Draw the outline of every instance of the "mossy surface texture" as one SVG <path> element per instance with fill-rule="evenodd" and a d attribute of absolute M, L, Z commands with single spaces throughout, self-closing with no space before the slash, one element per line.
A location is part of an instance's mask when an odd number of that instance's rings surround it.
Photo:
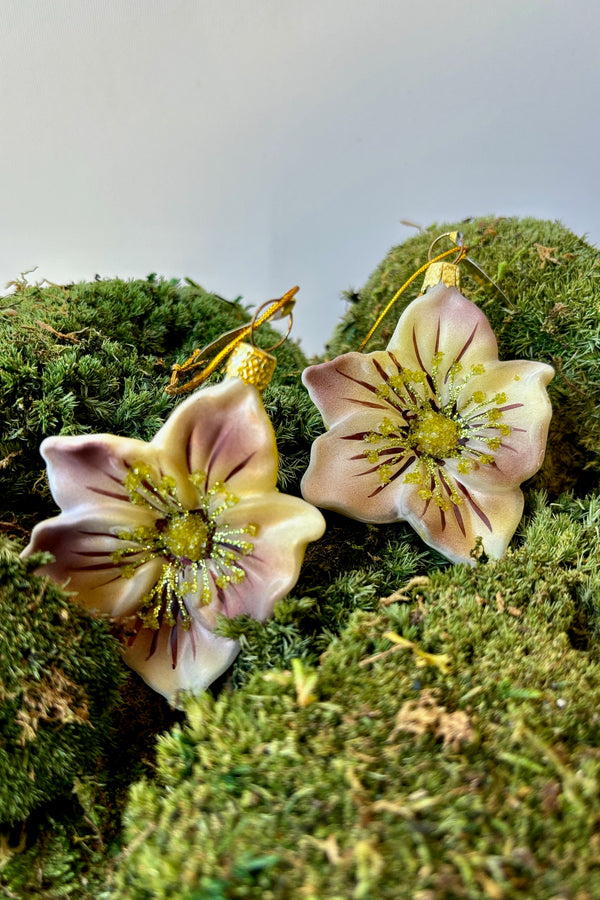
<path fill-rule="evenodd" d="M 599 391 L 600 253 L 557 223 L 489 219 L 431 227 L 391 251 L 351 302 L 327 349 L 328 358 L 357 348 L 380 311 L 402 283 L 425 261 L 430 243 L 443 231 L 461 229 L 473 259 L 502 287 L 506 300 L 464 274 L 462 291 L 485 310 L 498 337 L 500 359 L 535 359 L 555 366 L 550 392 L 555 412 L 545 466 L 526 488 L 526 514 L 505 558 L 452 567 L 403 525 L 375 527 L 327 513 L 328 531 L 307 553 L 298 584 L 265 625 L 246 618 L 221 622 L 220 632 L 240 639 L 242 650 L 232 669 L 208 693 L 187 702 L 185 715 L 174 713 L 132 674 L 100 722 L 88 759 L 74 753 L 62 779 L 47 778 L 44 796 L 23 795 L 22 806 L 5 814 L 0 889 L 9 897 L 225 900 L 252 898 L 448 900 L 457 898 L 593 900 L 600 895 L 600 601 Z M 55 512 L 37 450 L 46 435 L 109 432 L 150 439 L 177 402 L 163 393 L 171 366 L 224 331 L 248 320 L 247 309 L 197 287 L 153 278 L 143 281 L 104 281 L 64 287 L 20 286 L 0 314 L 2 530 L 23 543 L 32 524 Z M 81 690 L 91 690 L 100 663 L 115 693 L 123 673 L 106 627 L 78 614 L 72 600 L 22 567 L 9 547 L 2 588 L 18 618 L 7 618 L 4 665 L 17 682 L 31 676 L 28 653 L 45 609 L 61 659 L 79 661 L 68 673 L 81 710 Z M 263 402 L 275 425 L 280 453 L 280 487 L 295 494 L 322 423 L 298 380 L 306 361 L 298 347 L 288 343 Z M 51 767 L 61 755 L 61 729 L 38 716 L 49 743 L 30 742 Z M 366 350 L 385 346 L 401 311 L 418 291 L 417 284 L 397 302 Z M 12 725 L 3 719 L 3 740 L 23 741 L 22 704 L 15 702 Z M 26 778 L 14 759 L 8 759 L 7 778 Z M 67 722 L 85 739 L 90 737 L 83 722 Z M 41 685 L 53 666 L 49 661 L 38 672 Z M 55 610 L 73 611 L 65 624 Z"/>
<path fill-rule="evenodd" d="M 117 647 L 103 622 L 93 619 L 76 605 L 48 579 L 35 576 L 31 572 L 44 560 L 38 555 L 23 562 L 10 545 L 2 544 L 0 548 L 0 606 L 2 617 L 0 643 L 0 821 L 13 823 L 26 818 L 32 810 L 69 788 L 77 777 L 93 772 L 109 725 L 111 711 L 122 676 L 118 660 Z"/>
<path fill-rule="evenodd" d="M 298 661 L 288 670 L 256 673 L 243 689 L 192 701 L 188 708 L 189 723 L 159 740 L 158 780 L 135 785 L 126 819 L 130 851 L 117 872 L 118 895 L 136 898 L 207 897 L 412 898 L 597 896 L 600 889 L 600 845 L 596 831 L 600 814 L 600 720 L 590 701 L 600 691 L 600 661 L 589 648 L 598 627 L 591 599 L 598 594 L 598 557 L 588 549 L 597 539 L 600 507 L 574 503 L 550 509 L 542 496 L 518 547 L 501 561 L 470 568 L 461 565 L 414 581 L 398 599 L 372 613 L 358 612 L 313 668 Z"/>

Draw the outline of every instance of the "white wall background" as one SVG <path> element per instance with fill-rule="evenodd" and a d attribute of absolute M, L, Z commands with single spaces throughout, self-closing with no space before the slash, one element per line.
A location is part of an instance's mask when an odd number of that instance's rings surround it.
<path fill-rule="evenodd" d="M 0 285 L 36 264 L 32 280 L 70 281 L 103 276 L 189 275 L 208 289 L 255 305 L 300 283 L 294 334 L 309 353 L 320 351 L 344 309 L 339 292 L 362 284 L 389 248 L 412 233 L 399 220 L 407 218 L 423 224 L 489 213 L 557 218 L 595 243 L 600 239 L 599 143 L 600 69 L 598 47 L 600 5 L 589 0 L 0 0 Z"/>

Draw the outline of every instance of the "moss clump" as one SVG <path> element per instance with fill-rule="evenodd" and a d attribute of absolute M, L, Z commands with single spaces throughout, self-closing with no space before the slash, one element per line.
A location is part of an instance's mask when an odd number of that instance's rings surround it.
<path fill-rule="evenodd" d="M 451 567 L 407 588 L 403 596 L 371 613 L 356 612 L 339 640 L 333 642 L 315 669 L 296 660 L 288 671 L 256 672 L 245 687 L 214 699 L 207 694 L 188 703 L 188 722 L 159 740 L 157 779 L 135 785 L 126 817 L 126 845 L 112 885 L 117 895 L 137 900 L 212 898 L 364 898 L 438 900 L 457 898 L 595 897 L 600 890 L 600 756 L 600 721 L 594 710 L 600 691 L 598 619 L 600 500 L 582 503 L 566 499 L 552 509 L 541 498 L 517 547 L 501 561 Z"/>
<path fill-rule="evenodd" d="M 0 520 L 19 534 L 19 521 L 28 523 L 49 514 L 52 507 L 38 446 L 48 435 L 105 432 L 150 440 L 179 400 L 164 393 L 173 362 L 183 362 L 195 350 L 227 331 L 249 321 L 249 312 L 237 301 L 229 302 L 194 285 L 152 278 L 125 282 L 119 279 L 45 288 L 20 284 L 16 294 L 5 298 L 0 315 L 0 406 L 9 412 L 0 424 Z M 307 361 L 297 346 L 291 340 L 274 352 L 279 361 L 272 384 L 279 405 L 286 408 L 288 393 L 295 410 L 298 404 L 297 376 Z M 261 327 L 256 342 L 267 347 L 280 337 L 268 326 Z M 286 471 L 286 478 L 294 480 L 293 472 Z M 281 424 L 291 419 L 282 414 Z"/>
<path fill-rule="evenodd" d="M 555 495 L 572 487 L 584 492 L 597 484 L 597 474 L 600 469 L 600 407 L 597 401 L 600 390 L 598 355 L 600 348 L 600 252 L 557 222 L 513 218 L 487 219 L 433 226 L 391 250 L 360 291 L 351 295 L 354 300 L 328 347 L 329 358 L 356 348 L 399 287 L 427 260 L 428 249 L 435 237 L 447 231 L 462 230 L 472 257 L 503 290 L 506 302 L 463 271 L 463 292 L 485 311 L 498 338 L 500 359 L 528 359 L 549 363 L 557 372 L 549 387 L 554 413 L 546 462 L 537 482 Z M 401 312 L 421 289 L 418 281 L 400 298 L 368 345 L 367 351 L 386 347 Z M 435 251 L 446 248 L 440 243 Z"/>
<path fill-rule="evenodd" d="M 240 639 L 242 651 L 232 670 L 205 696 L 189 702 L 187 725 L 178 725 L 159 741 L 158 768 L 152 768 L 154 736 L 175 720 L 153 694 L 131 675 L 122 702 L 111 715 L 113 747 L 94 769 L 82 762 L 72 795 L 49 802 L 27 822 L 28 846 L 0 870 L 0 885 L 9 896 L 205 900 L 251 897 L 332 900 L 372 897 L 424 900 L 600 896 L 598 716 L 594 712 L 600 692 L 599 499 L 555 498 L 567 486 L 579 497 L 598 488 L 597 303 L 599 253 L 559 225 L 531 220 L 488 220 L 462 225 L 474 259 L 502 285 L 508 304 L 464 276 L 464 292 L 482 305 L 498 335 L 501 358 L 531 358 L 554 364 L 558 374 L 550 388 L 556 412 L 547 464 L 536 483 L 547 487 L 552 506 L 525 486 L 529 517 L 503 561 L 451 567 L 403 524 L 376 528 L 329 514 L 327 534 L 309 548 L 297 587 L 264 625 L 245 618 L 221 623 L 221 632 Z M 5 498 L 0 527 L 25 536 L 27 526 L 54 512 L 37 450 L 46 434 L 107 431 L 149 440 L 177 402 L 162 392 L 171 366 L 225 330 L 248 320 L 248 311 L 197 286 L 150 279 L 42 288 L 21 285 L 0 314 L 0 402 L 12 413 L 0 426 L 0 495 Z M 288 343 L 263 402 L 277 429 L 281 488 L 296 493 L 321 421 L 298 381 L 305 359 Z M 334 336 L 328 355 L 355 349 L 387 299 L 426 257 L 428 244 L 448 226 L 435 226 L 392 251 L 363 289 Z M 370 347 L 383 346 L 414 291 L 400 302 Z M 131 794 L 124 837 L 119 831 L 125 791 L 132 778 L 138 781 Z M 58 647 L 66 655 L 76 635 L 67 629 Z M 17 594 L 19 574 L 9 576 Z"/>
<path fill-rule="evenodd" d="M 24 819 L 40 805 L 71 789 L 76 778 L 93 771 L 107 735 L 112 709 L 123 674 L 116 643 L 103 622 L 94 619 L 72 604 L 68 596 L 49 580 L 31 573 L 48 558 L 44 553 L 22 561 L 13 548 L 5 543 L 0 546 L 0 605 L 2 620 L 0 635 L 0 822 L 11 823 Z"/>

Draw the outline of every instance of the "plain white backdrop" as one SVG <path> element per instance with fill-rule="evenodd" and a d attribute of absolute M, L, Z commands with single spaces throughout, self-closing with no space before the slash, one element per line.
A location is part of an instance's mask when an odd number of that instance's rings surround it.
<path fill-rule="evenodd" d="M 401 219 L 427 224 L 493 213 L 557 219 L 595 243 L 600 239 L 600 198 L 598 169 L 600 70 L 598 47 L 600 5 L 585 0 L 191 0 L 0 0 L 2 71 L 0 82 L 0 286 L 35 265 L 31 280 L 71 281 L 103 276 L 139 277 L 155 271 L 167 277 L 190 276 L 209 290 L 256 305 L 300 283 L 294 333 L 308 353 L 320 352 L 344 310 L 341 291 L 361 285 L 390 248 L 412 234 Z"/>

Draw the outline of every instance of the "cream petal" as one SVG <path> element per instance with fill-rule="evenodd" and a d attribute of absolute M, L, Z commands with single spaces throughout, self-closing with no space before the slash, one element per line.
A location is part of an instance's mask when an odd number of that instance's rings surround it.
<path fill-rule="evenodd" d="M 344 421 L 316 440 L 312 446 L 310 463 L 301 483 L 302 495 L 310 502 L 323 508 L 330 509 L 360 521 L 377 524 L 393 522 L 399 520 L 398 487 L 403 481 L 404 476 L 414 468 L 414 455 L 408 452 L 394 468 L 390 485 L 382 485 L 377 468 L 364 457 L 365 444 L 361 439 L 361 434 L 368 430 L 363 417 L 354 415 L 352 419 Z"/>
<path fill-rule="evenodd" d="M 484 427 L 476 429 L 476 433 L 486 437 L 501 437 L 502 443 L 498 450 L 490 451 L 484 441 L 470 440 L 467 445 L 494 456 L 495 466 L 482 466 L 471 471 L 465 482 L 484 491 L 489 484 L 494 491 L 502 485 L 517 485 L 533 475 L 542 466 L 552 408 L 545 388 L 555 373 L 551 367 L 542 363 L 523 361 L 508 361 L 489 364 L 484 375 L 473 378 L 459 399 L 458 411 L 465 420 L 475 425 L 481 422 Z M 502 412 L 501 423 L 512 428 L 510 435 L 501 436 L 499 430 L 492 427 L 485 428 L 485 416 L 478 415 L 474 405 L 467 403 L 474 391 L 481 391 L 492 400 L 497 394 L 506 394 L 506 400 L 498 404 L 491 404 Z"/>
<path fill-rule="evenodd" d="M 321 513 L 312 505 L 299 498 L 288 495 L 274 493 L 255 500 L 249 499 L 230 510 L 226 517 L 230 525 L 237 528 L 253 521 L 258 525 L 258 534 L 251 539 L 255 549 L 240 562 L 247 574 L 243 582 L 225 591 L 226 600 L 223 611 L 229 618 L 245 613 L 261 621 L 272 614 L 274 603 L 288 593 L 297 582 L 307 544 L 323 536 L 325 529 L 325 521 Z"/>
<path fill-rule="evenodd" d="M 123 509 L 131 507 L 130 498 L 123 484 L 130 468 L 136 461 L 149 465 L 155 477 L 159 477 L 156 456 L 146 442 L 105 434 L 88 436 L 49 437 L 41 443 L 40 452 L 47 465 L 50 488 L 56 502 L 64 511 L 76 509 L 83 506 L 123 505 Z"/>
<path fill-rule="evenodd" d="M 496 338 L 484 313 L 472 302 L 460 294 L 458 290 L 439 284 L 411 302 L 401 316 L 387 348 L 398 360 L 403 367 L 410 369 L 418 369 L 431 373 L 432 360 L 436 353 L 444 353 L 438 370 L 442 379 L 454 362 L 460 362 L 464 371 L 469 370 L 472 365 L 485 364 L 498 358 Z"/>
<path fill-rule="evenodd" d="M 188 691 L 199 693 L 203 691 L 229 667 L 239 653 L 239 642 L 213 635 L 197 621 L 193 620 L 189 630 L 185 631 L 180 626 L 173 630 L 169 625 L 162 626 L 157 633 L 150 628 L 142 628 L 131 645 L 123 648 L 123 660 L 142 677 L 150 687 L 165 697 L 173 704 L 177 704 L 179 692 Z M 173 665 L 174 645 L 176 639 L 176 666 Z M 155 639 L 156 644 L 152 653 L 152 644 Z"/>
<path fill-rule="evenodd" d="M 389 376 L 398 374 L 398 369 L 387 351 L 377 351 L 369 354 L 351 352 L 325 363 L 308 367 L 303 371 L 302 380 L 306 387 L 311 398 L 321 413 L 325 424 L 329 428 L 359 413 L 368 421 L 378 422 L 391 411 L 398 413 L 391 404 L 377 395 L 377 388 L 386 382 L 382 372 Z"/>
<path fill-rule="evenodd" d="M 523 494 L 518 488 L 497 493 L 486 493 L 467 487 L 462 479 L 454 479 L 446 472 L 446 482 L 455 484 L 457 495 L 462 498 L 461 504 L 452 504 L 449 510 L 443 511 L 431 500 L 427 502 L 420 497 L 414 485 L 404 485 L 402 491 L 402 506 L 403 516 L 426 543 L 437 550 L 453 562 L 463 562 L 474 565 L 474 561 L 470 554 L 475 546 L 477 538 L 481 537 L 484 550 L 489 557 L 498 558 L 503 555 L 521 519 L 524 503 Z"/>
<path fill-rule="evenodd" d="M 251 524 L 258 525 L 257 535 L 240 534 L 240 538 L 254 544 L 251 553 L 237 557 L 237 564 L 247 574 L 239 584 L 231 583 L 218 590 L 213 584 L 213 601 L 207 606 L 195 605 L 191 595 L 185 600 L 189 610 L 208 628 L 214 628 L 218 614 L 223 614 L 230 618 L 243 614 L 250 615 L 253 619 L 263 620 L 271 614 L 275 603 L 292 589 L 297 580 L 307 544 L 321 537 L 325 529 L 325 522 L 320 512 L 313 506 L 293 496 L 273 492 L 259 498 L 245 498 L 220 517 L 220 524 L 225 522 L 234 529 L 241 529 Z"/>
<path fill-rule="evenodd" d="M 86 510 L 83 514 L 76 510 L 42 522 L 33 529 L 30 542 L 23 552 L 24 557 L 41 550 L 51 552 L 56 560 L 38 569 L 38 574 L 46 574 L 70 591 L 77 592 L 76 601 L 92 612 L 116 617 L 130 614 L 136 611 L 142 598 L 157 582 L 161 569 L 160 560 L 150 560 L 137 568 L 134 577 L 126 578 L 121 575 L 119 565 L 111 558 L 111 554 L 127 545 L 116 536 L 124 530 L 130 530 L 138 525 L 149 525 L 155 520 L 152 514 L 141 508 L 129 506 L 124 517 L 121 504 L 104 505 L 102 511 Z"/>
<path fill-rule="evenodd" d="M 201 389 L 176 408 L 150 445 L 169 474 L 179 473 L 180 478 L 194 472 L 206 472 L 208 487 L 220 480 L 232 494 L 259 493 L 274 489 L 277 480 L 278 458 L 274 431 L 256 388 L 236 378 L 227 378 L 222 383 Z M 187 489 L 180 498 L 190 508 L 195 502 L 195 494 L 188 481 Z"/>

